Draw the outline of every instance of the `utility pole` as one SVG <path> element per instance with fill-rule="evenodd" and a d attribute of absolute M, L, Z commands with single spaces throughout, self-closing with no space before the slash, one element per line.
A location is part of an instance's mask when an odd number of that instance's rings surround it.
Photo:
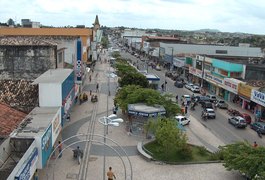
<path fill-rule="evenodd" d="M 203 55 L 202 66 L 202 72 L 201 85 L 201 89 L 203 87 L 204 77 L 205 61 L 205 55 Z"/>

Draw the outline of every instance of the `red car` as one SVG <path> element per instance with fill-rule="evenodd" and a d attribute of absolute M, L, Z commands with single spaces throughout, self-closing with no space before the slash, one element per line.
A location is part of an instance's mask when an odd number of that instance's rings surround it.
<path fill-rule="evenodd" d="M 247 124 L 250 124 L 252 120 L 250 115 L 246 113 L 241 113 L 240 116 L 246 120 Z"/>

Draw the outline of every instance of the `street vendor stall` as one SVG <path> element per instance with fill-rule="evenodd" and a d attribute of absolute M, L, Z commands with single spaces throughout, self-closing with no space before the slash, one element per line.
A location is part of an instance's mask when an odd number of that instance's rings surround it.
<path fill-rule="evenodd" d="M 144 125 L 147 121 L 149 117 L 155 117 L 162 116 L 166 114 L 166 111 L 164 107 L 159 105 L 151 106 L 141 103 L 136 103 L 138 104 L 128 104 L 128 113 L 130 121 L 129 127 L 130 133 L 137 135 L 142 134 L 144 130 Z"/>

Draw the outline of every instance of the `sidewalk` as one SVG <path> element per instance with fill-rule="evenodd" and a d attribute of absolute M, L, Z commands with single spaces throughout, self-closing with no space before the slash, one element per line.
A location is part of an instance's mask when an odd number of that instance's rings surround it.
<path fill-rule="evenodd" d="M 147 179 L 160 180 L 173 180 L 177 179 L 186 180 L 221 180 L 225 179 L 228 180 L 241 179 L 238 173 L 226 171 L 222 164 L 179 165 L 172 165 L 158 164 L 155 162 L 147 162 L 137 154 L 136 146 L 138 142 L 143 140 L 143 136 L 129 136 L 126 130 L 126 123 L 124 122 L 118 127 L 108 127 L 108 132 L 107 137 L 114 140 L 125 149 L 132 164 L 133 176 L 133 180 L 143 180 Z M 120 157 L 112 150 L 108 147 L 105 147 L 101 144 L 95 144 L 92 148 L 88 166 L 87 179 L 94 180 L 103 179 L 103 175 L 105 175 L 108 167 L 112 166 L 115 173 L 118 179 L 124 179 L 124 169 L 121 159 L 126 160 L 125 164 L 127 171 L 127 176 L 129 173 L 129 165 L 124 156 Z M 92 82 L 86 81 L 84 89 L 87 93 L 91 89 L 95 88 L 95 84 L 99 82 L 100 90 L 97 113 L 97 118 L 107 115 L 107 101 L 108 105 L 109 114 L 113 113 L 112 112 L 114 93 L 109 96 L 106 90 L 108 79 L 106 75 L 108 64 L 98 62 L 94 73 L 92 77 Z M 42 170 L 39 175 L 40 179 L 47 179 L 46 175 L 49 174 L 50 180 L 54 170 L 55 174 L 55 180 L 78 179 L 79 166 L 72 156 L 72 149 L 70 148 L 63 152 L 62 158 L 57 161 L 55 166 Z M 63 138 L 72 134 L 86 133 L 88 124 L 91 119 L 93 105 L 90 101 L 90 95 L 89 100 L 80 105 L 76 104 L 72 110 L 71 115 L 71 120 L 66 125 L 62 133 Z M 220 140 L 197 120 L 191 116 L 191 123 L 187 127 L 188 142 L 194 144 L 202 146 L 203 145 L 211 151 L 215 151 L 218 147 L 218 146 L 224 144 Z M 95 127 L 95 134 L 104 134 L 104 126 L 97 121 Z M 104 148 L 106 151 L 106 165 L 104 170 L 103 168 L 104 157 L 103 159 Z M 107 142 L 111 147 L 117 149 L 117 145 L 113 144 L 108 139 Z M 95 137 L 95 140 L 102 141 L 102 138 Z M 122 117 L 121 111 L 118 111 L 118 116 Z M 94 78 L 96 73 L 98 73 L 98 78 Z M 109 81 L 115 85 L 115 80 Z"/>

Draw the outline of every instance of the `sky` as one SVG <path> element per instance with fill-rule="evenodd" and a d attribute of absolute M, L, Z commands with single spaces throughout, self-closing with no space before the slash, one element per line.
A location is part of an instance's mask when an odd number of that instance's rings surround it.
<path fill-rule="evenodd" d="M 97 14 L 99 17 L 100 25 L 111 27 L 124 26 L 134 28 L 153 28 L 177 30 L 217 29 L 223 32 L 239 32 L 265 35 L 265 0 L 93 0 L 11 0 L 0 0 L 0 22 L 7 22 L 10 17 L 17 23 L 21 23 L 21 19 L 30 19 L 39 22 L 44 25 L 51 25 L 55 27 L 64 26 L 69 26 L 84 25 L 91 28 Z"/>

